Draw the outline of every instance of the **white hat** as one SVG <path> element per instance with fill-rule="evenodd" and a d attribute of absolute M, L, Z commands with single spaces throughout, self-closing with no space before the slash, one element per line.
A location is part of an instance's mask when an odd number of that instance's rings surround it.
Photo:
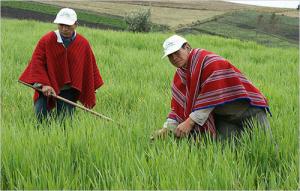
<path fill-rule="evenodd" d="M 182 37 L 177 35 L 174 35 L 170 37 L 164 41 L 163 46 L 164 50 L 164 54 L 162 58 L 166 57 L 168 55 L 173 53 L 177 51 L 181 48 L 183 44 L 187 42 L 187 40 Z"/>
<path fill-rule="evenodd" d="M 75 23 L 77 20 L 77 16 L 76 12 L 72 9 L 68 8 L 64 8 L 62 9 L 58 12 L 56 17 L 54 21 L 54 23 L 59 24 L 71 25 L 75 24 Z"/>

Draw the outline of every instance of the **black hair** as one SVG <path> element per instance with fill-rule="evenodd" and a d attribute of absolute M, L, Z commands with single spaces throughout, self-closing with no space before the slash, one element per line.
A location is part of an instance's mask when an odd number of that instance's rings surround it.
<path fill-rule="evenodd" d="M 188 49 L 190 50 L 191 48 L 189 44 L 187 43 L 189 42 L 185 42 L 182 46 L 181 48 L 185 49 L 184 48 L 187 46 L 185 45 L 189 45 Z"/>

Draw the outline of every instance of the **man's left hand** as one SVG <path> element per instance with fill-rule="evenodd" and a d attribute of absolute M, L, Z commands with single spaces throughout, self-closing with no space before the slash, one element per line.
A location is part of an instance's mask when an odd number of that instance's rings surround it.
<path fill-rule="evenodd" d="M 180 138 L 184 137 L 188 135 L 192 129 L 194 127 L 195 123 L 192 119 L 188 118 L 185 121 L 180 124 L 174 129 L 174 133 L 176 137 Z"/>

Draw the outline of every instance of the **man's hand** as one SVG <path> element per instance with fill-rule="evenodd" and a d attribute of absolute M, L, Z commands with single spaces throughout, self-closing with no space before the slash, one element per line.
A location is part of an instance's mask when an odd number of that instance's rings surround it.
<path fill-rule="evenodd" d="M 49 97 L 47 96 L 55 95 L 55 91 L 54 90 L 51 86 L 45 86 L 47 85 L 43 86 L 42 87 L 42 92 L 45 96 Z"/>
<path fill-rule="evenodd" d="M 174 129 L 174 133 L 176 137 L 180 138 L 184 137 L 188 135 L 192 129 L 194 127 L 195 123 L 192 119 L 188 118 L 185 121 L 180 124 Z"/>

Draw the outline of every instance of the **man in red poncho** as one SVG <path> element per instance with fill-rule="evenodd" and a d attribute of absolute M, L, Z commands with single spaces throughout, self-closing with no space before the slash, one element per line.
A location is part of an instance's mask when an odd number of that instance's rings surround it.
<path fill-rule="evenodd" d="M 164 52 L 164 57 L 168 56 L 169 60 L 177 69 L 173 80 L 172 89 L 171 111 L 168 116 L 163 128 L 156 132 L 154 136 L 165 136 L 171 129 L 175 136 L 179 138 L 208 131 L 214 137 L 219 136 L 223 139 L 239 136 L 244 129 L 253 127 L 253 121 L 258 121 L 260 125 L 269 128 L 269 123 L 265 111 L 269 111 L 267 100 L 253 84 L 235 67 L 227 60 L 213 53 L 203 49 L 192 49 L 188 42 L 182 36 L 174 35 L 166 39 L 163 44 Z"/>
<path fill-rule="evenodd" d="M 33 86 L 41 88 L 42 92 L 35 91 L 34 100 L 35 112 L 37 117 L 41 122 L 55 106 L 58 115 L 63 117 L 67 114 L 72 115 L 75 107 L 59 100 L 55 100 L 50 96 L 53 94 L 58 95 L 74 102 L 78 100 L 86 107 L 91 108 L 96 104 L 95 90 L 104 84 L 100 75 L 93 52 L 87 40 L 82 36 L 76 32 L 77 22 L 77 16 L 74 10 L 67 8 L 63 8 L 58 13 L 54 21 L 54 23 L 58 24 L 58 30 L 49 32 L 40 39 L 35 49 L 30 62 L 25 70 L 20 77 L 19 80 L 33 85 Z"/>

